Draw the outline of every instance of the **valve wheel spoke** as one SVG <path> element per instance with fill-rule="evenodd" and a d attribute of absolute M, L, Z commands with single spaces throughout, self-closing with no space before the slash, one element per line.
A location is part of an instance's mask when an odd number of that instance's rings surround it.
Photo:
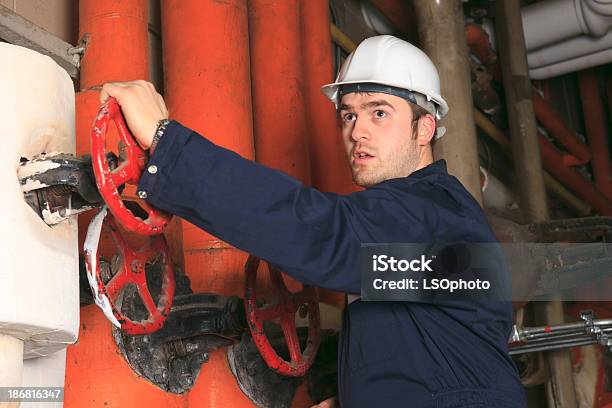
<path fill-rule="evenodd" d="M 117 168 L 111 171 L 111 176 L 115 187 L 117 188 L 125 184 L 133 178 L 129 172 L 129 162 L 124 162 Z"/>
<path fill-rule="evenodd" d="M 282 309 L 279 304 L 273 304 L 269 305 L 265 305 L 264 307 L 257 309 L 256 314 L 258 318 L 262 321 L 268 321 L 280 318 L 282 315 Z"/>
<path fill-rule="evenodd" d="M 125 267 L 121 267 L 118 272 L 114 275 L 106 285 L 106 291 L 111 299 L 116 299 L 118 295 L 127 284 L 131 283 L 129 276 L 125 271 Z"/>
<path fill-rule="evenodd" d="M 281 325 L 283 332 L 288 348 L 290 355 L 291 360 L 293 363 L 297 363 L 301 361 L 303 357 L 301 352 L 297 330 L 295 322 L 295 317 L 292 315 L 283 315 L 281 318 Z"/>

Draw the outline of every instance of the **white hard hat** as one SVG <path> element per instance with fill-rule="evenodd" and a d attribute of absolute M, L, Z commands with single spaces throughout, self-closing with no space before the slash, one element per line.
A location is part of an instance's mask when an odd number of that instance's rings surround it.
<path fill-rule="evenodd" d="M 399 96 L 426 109 L 439 120 L 448 112 L 448 106 L 446 102 L 440 95 L 440 83 L 437 70 L 432 62 L 424 52 L 407 42 L 390 35 L 381 35 L 365 39 L 348 57 L 342 66 L 334 83 L 325 85 L 320 90 L 338 107 L 342 95 L 351 92 L 382 92 Z M 373 84 L 384 85 L 379 88 Z"/>

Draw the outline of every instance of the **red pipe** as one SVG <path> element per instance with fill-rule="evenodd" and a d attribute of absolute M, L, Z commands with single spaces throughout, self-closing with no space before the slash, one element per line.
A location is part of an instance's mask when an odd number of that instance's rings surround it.
<path fill-rule="evenodd" d="M 488 35 L 481 25 L 473 23 L 468 23 L 465 27 L 467 44 L 470 50 L 480 61 L 484 65 L 488 64 L 491 56 L 491 43 Z"/>
<path fill-rule="evenodd" d="M 612 215 L 612 202 L 608 199 L 581 175 L 573 169 L 568 167 L 563 164 L 563 154 L 559 151 L 539 133 L 539 141 L 542 160 L 545 168 L 556 178 L 561 181 L 581 198 L 590 204 L 599 214 L 608 216 Z"/>
<path fill-rule="evenodd" d="M 370 0 L 372 4 L 382 12 L 387 18 L 401 33 L 405 39 L 414 44 L 418 44 L 418 36 L 416 16 L 412 3 L 401 0 Z"/>
<path fill-rule="evenodd" d="M 574 156 L 583 164 L 587 163 L 590 159 L 590 154 L 586 145 L 579 140 L 575 134 L 563 120 L 558 115 L 540 95 L 534 92 L 533 95 L 533 104 L 537 119 L 539 120 L 550 133 L 557 140 Z"/>
<path fill-rule="evenodd" d="M 476 56 L 495 80 L 501 83 L 502 79 L 501 67 L 497 61 L 497 54 L 493 51 L 489 35 L 484 29 L 482 25 L 473 23 L 470 23 L 465 25 L 466 37 L 466 42 L 471 53 Z"/>
<path fill-rule="evenodd" d="M 585 125 L 592 159 L 591 163 L 595 179 L 596 185 L 603 194 L 612 200 L 612 172 L 610 164 L 610 157 L 606 124 L 605 114 L 599 90 L 597 72 L 594 68 L 579 73 L 579 81 Z"/>
<path fill-rule="evenodd" d="M 607 82 L 606 86 L 607 94 L 608 105 L 609 113 L 610 117 L 612 117 L 612 75 L 608 74 Z"/>

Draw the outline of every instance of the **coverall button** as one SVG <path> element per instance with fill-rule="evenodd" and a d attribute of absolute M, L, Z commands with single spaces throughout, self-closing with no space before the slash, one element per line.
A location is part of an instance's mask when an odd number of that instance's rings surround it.
<path fill-rule="evenodd" d="M 150 174 L 156 174 L 158 170 L 157 166 L 155 165 L 150 165 L 147 170 Z"/>
<path fill-rule="evenodd" d="M 142 199 L 146 199 L 147 198 L 147 194 L 146 191 L 138 191 L 137 196 L 138 194 L 138 197 Z"/>

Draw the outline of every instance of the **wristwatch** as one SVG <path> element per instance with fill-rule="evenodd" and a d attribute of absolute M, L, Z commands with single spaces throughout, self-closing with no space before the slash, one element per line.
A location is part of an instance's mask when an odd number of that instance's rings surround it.
<path fill-rule="evenodd" d="M 150 153 L 152 154 L 164 133 L 167 126 L 170 122 L 170 120 L 168 119 L 161 119 L 159 121 L 149 149 Z"/>

